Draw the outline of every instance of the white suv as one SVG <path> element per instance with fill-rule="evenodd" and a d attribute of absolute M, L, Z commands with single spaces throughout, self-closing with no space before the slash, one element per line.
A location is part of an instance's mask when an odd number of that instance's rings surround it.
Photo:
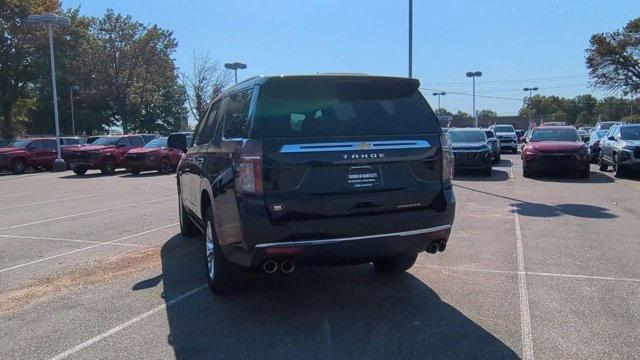
<path fill-rule="evenodd" d="M 488 129 L 493 130 L 500 142 L 500 147 L 501 151 L 505 149 L 510 149 L 512 153 L 518 153 L 518 142 L 517 135 L 513 126 L 511 125 L 493 125 Z"/>

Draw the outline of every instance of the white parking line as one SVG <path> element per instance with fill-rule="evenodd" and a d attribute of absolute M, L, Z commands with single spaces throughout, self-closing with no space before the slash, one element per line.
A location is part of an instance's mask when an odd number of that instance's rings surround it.
<path fill-rule="evenodd" d="M 177 195 L 156 199 L 149 201 L 137 203 L 133 203 L 106 208 L 85 212 L 73 214 L 55 218 L 51 218 L 32 222 L 1 227 L 0 230 L 5 230 L 44 223 L 54 221 L 66 219 L 75 217 L 97 213 L 112 210 L 151 203 L 177 197 Z"/>
<path fill-rule="evenodd" d="M 524 272 L 528 276 L 558 277 L 568 278 L 612 281 L 629 282 L 640 282 L 640 278 L 629 278 L 621 277 L 601 276 L 591 275 L 571 274 L 559 273 L 537 272 Z M 460 267 L 440 266 L 430 265 L 416 264 L 413 266 L 429 268 L 440 270 L 445 270 L 467 272 L 493 273 L 514 274 L 512 275 L 521 274 L 517 271 L 513 271 L 492 269 L 483 269 Z"/>
<path fill-rule="evenodd" d="M 143 235 L 178 225 L 178 223 L 174 223 L 172 224 L 153 229 L 131 235 L 116 239 L 111 241 L 105 242 L 82 248 L 43 258 L 37 260 L 3 269 L 0 269 L 0 273 L 16 269 L 35 264 L 52 259 L 57 258 L 68 255 L 87 250 L 124 240 Z"/>
<path fill-rule="evenodd" d="M 51 360 L 61 360 L 79 351 L 92 345 L 97 342 L 123 330 L 132 325 L 171 306 L 180 301 L 206 288 L 206 283 L 193 289 L 171 300 L 125 322 L 76 346 L 51 358 Z"/>
<path fill-rule="evenodd" d="M 108 244 L 104 242 L 87 240 L 70 239 L 62 238 L 43 237 L 33 236 L 9 235 L 4 234 L 0 234 L 0 238 L 12 238 L 19 239 L 42 240 L 54 241 L 69 242 L 82 243 L 103 244 Z M 144 245 L 124 243 L 108 243 L 110 245 L 121 246 L 144 247 L 148 247 L 150 246 Z"/>
<path fill-rule="evenodd" d="M 520 302 L 522 339 L 522 358 L 525 360 L 534 360 L 533 350 L 533 346 L 531 330 L 531 324 L 529 304 L 528 293 L 526 279 L 526 273 L 524 259 L 524 254 L 522 240 L 522 235 L 518 211 L 518 205 L 515 206 L 514 216 L 516 239 L 517 258 Z"/>
<path fill-rule="evenodd" d="M 96 193 L 94 194 L 90 194 L 73 197 L 64 198 L 52 200 L 23 204 L 12 206 L 1 208 L 0 209 L 0 210 L 4 210 L 13 209 L 24 207 L 47 204 L 56 202 L 74 200 L 89 197 L 93 197 L 105 194 L 103 193 Z"/>

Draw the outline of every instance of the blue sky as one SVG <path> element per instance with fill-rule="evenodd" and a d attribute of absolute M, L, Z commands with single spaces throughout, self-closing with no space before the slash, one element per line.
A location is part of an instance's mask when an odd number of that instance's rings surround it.
<path fill-rule="evenodd" d="M 164 0 L 63 0 L 63 7 L 81 6 L 81 14 L 101 17 L 107 7 L 148 24 L 154 23 L 173 31 L 180 45 L 175 57 L 179 68 L 188 69 L 190 55 L 194 49 L 209 51 L 222 62 L 241 61 L 248 64 L 248 69 L 239 73 L 239 79 L 254 75 L 330 72 L 350 72 L 402 76 L 407 76 L 407 54 L 408 0 L 380 0 L 356 1 L 334 0 L 317 1 L 291 0 L 250 1 Z M 640 0 L 523 1 L 519 0 L 483 1 L 436 1 L 414 0 L 414 76 L 420 80 L 423 88 L 471 94 L 471 81 L 465 77 L 465 71 L 481 70 L 484 76 L 478 79 L 477 94 L 502 98 L 477 97 L 477 109 L 491 108 L 501 115 L 516 114 L 521 105 L 524 86 L 538 86 L 541 94 L 573 97 L 582 93 L 593 92 L 587 85 L 587 72 L 584 65 L 584 52 L 591 34 L 622 28 L 630 18 L 640 16 Z M 472 102 L 471 96 L 450 93 L 442 98 L 442 106 L 450 110 L 471 112 Z M 423 90 L 434 109 L 438 105 L 430 90 Z"/>

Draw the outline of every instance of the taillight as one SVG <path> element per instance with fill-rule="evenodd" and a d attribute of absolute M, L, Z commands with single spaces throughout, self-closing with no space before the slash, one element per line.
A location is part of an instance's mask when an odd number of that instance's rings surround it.
<path fill-rule="evenodd" d="M 441 141 L 443 158 L 442 165 L 442 181 L 451 181 L 453 177 L 454 163 L 454 155 L 453 155 L 451 142 L 447 134 L 442 134 L 440 138 Z"/>
<path fill-rule="evenodd" d="M 240 151 L 239 158 L 236 167 L 235 187 L 237 193 L 259 195 L 263 194 L 263 179 L 262 156 L 262 143 L 259 141 L 248 140 L 244 145 Z"/>

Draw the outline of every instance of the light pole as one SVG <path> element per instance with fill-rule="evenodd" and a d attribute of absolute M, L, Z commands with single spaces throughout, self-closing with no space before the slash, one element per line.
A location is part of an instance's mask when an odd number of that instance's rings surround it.
<path fill-rule="evenodd" d="M 437 96 L 438 100 L 438 110 L 437 112 L 439 113 L 441 108 L 440 104 L 440 100 L 441 96 L 447 95 L 446 94 L 446 92 L 435 92 L 431 95 L 436 96 Z"/>
<path fill-rule="evenodd" d="M 532 93 L 533 91 L 537 91 L 539 90 L 538 87 L 526 87 L 522 90 L 526 92 L 528 91 L 529 93 L 528 104 L 526 105 L 530 106 L 531 105 Z M 533 110 L 531 107 L 529 110 L 529 116 L 530 124 L 531 126 L 532 118 L 532 114 Z"/>
<path fill-rule="evenodd" d="M 71 113 L 72 133 L 72 134 L 75 138 L 76 135 L 75 128 L 74 107 L 73 94 L 74 91 L 78 91 L 80 90 L 79 86 L 74 85 L 70 87 L 70 97 Z"/>
<path fill-rule="evenodd" d="M 409 0 L 409 15 L 408 42 L 408 77 L 412 79 L 412 34 L 413 12 L 412 7 L 413 1 Z"/>
<path fill-rule="evenodd" d="M 233 62 L 235 63 L 225 63 L 224 65 L 226 69 L 234 70 L 235 80 L 235 84 L 237 84 L 237 70 L 240 69 L 246 69 L 247 67 L 247 65 L 243 63 L 237 62 Z"/>
<path fill-rule="evenodd" d="M 55 159 L 52 167 L 54 171 L 62 171 L 66 170 L 66 165 L 64 161 L 61 157 L 59 124 L 56 83 L 54 54 L 53 41 L 53 27 L 66 27 L 70 25 L 70 20 L 68 17 L 60 16 L 50 13 L 46 13 L 41 15 L 29 15 L 27 19 L 27 24 L 34 26 L 47 26 L 48 32 L 52 85 L 55 127 L 56 137 L 56 142 L 57 158 Z"/>
<path fill-rule="evenodd" d="M 476 112 L 475 96 L 476 97 L 475 93 L 475 89 L 476 77 L 478 77 L 482 76 L 482 72 L 480 71 L 477 71 L 473 72 L 467 72 L 465 76 L 470 77 L 473 79 L 473 109 L 474 127 L 478 128 L 478 120 Z"/>

